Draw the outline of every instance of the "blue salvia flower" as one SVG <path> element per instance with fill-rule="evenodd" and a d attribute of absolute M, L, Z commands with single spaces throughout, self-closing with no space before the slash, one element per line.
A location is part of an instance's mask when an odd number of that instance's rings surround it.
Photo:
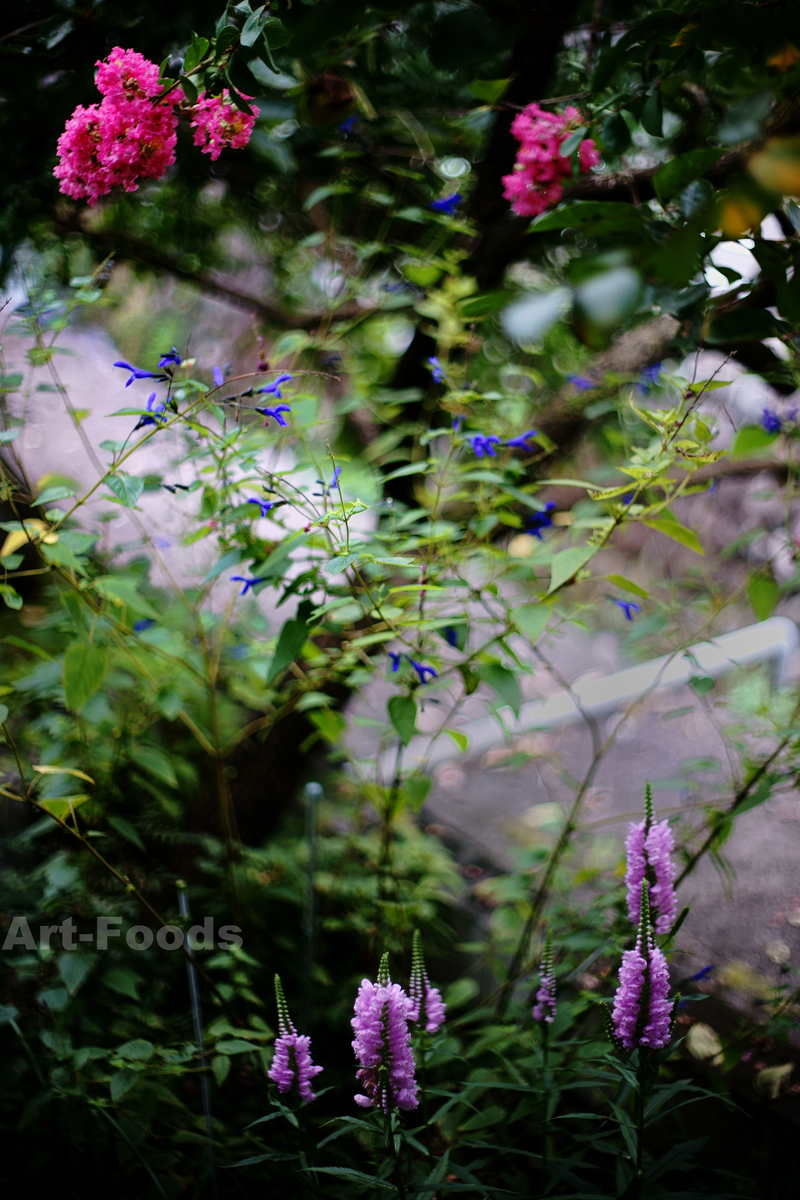
<path fill-rule="evenodd" d="M 164 369 L 172 366 L 176 367 L 180 366 L 183 360 L 174 345 L 170 352 L 162 356 L 158 363 L 159 369 Z"/>
<path fill-rule="evenodd" d="M 257 498 L 249 498 L 247 503 L 258 505 L 260 508 L 260 513 L 261 517 L 266 517 L 272 508 L 275 507 L 276 502 L 267 501 Z"/>
<path fill-rule="evenodd" d="M 146 407 L 149 413 L 154 415 L 143 415 L 135 426 L 135 430 L 148 425 L 157 425 L 161 424 L 166 420 L 165 413 L 166 405 L 162 402 L 156 402 L 157 393 L 153 392 L 148 399 Z"/>
<path fill-rule="evenodd" d="M 432 378 L 435 383 L 440 383 L 444 382 L 445 378 L 444 372 L 438 359 L 436 356 L 430 356 L 427 361 L 431 368 L 431 372 Z"/>
<path fill-rule="evenodd" d="M 346 134 L 352 131 L 359 120 L 354 114 L 344 120 L 339 126 L 340 131 Z"/>
<path fill-rule="evenodd" d="M 332 477 L 328 486 L 331 489 L 335 488 L 339 486 L 338 482 L 341 474 L 342 468 L 340 467 L 335 467 Z"/>
<path fill-rule="evenodd" d="M 445 641 L 453 648 L 457 648 L 458 637 L 456 628 L 448 626 L 442 630 Z"/>
<path fill-rule="evenodd" d="M 458 414 L 452 418 L 451 425 L 454 433 L 459 434 L 463 429 L 465 418 L 463 414 Z"/>
<path fill-rule="evenodd" d="M 428 206 L 430 210 L 436 213 L 449 216 L 454 215 L 456 208 L 463 202 L 463 198 L 460 193 L 455 193 L 447 197 L 431 202 Z"/>
<path fill-rule="evenodd" d="M 654 386 L 658 385 L 662 371 L 662 365 L 660 362 L 646 368 L 641 373 L 637 385 L 637 389 L 641 394 L 645 394 Z"/>
<path fill-rule="evenodd" d="M 133 626 L 133 631 L 136 633 L 140 633 L 150 628 L 155 624 L 155 620 L 150 618 L 143 618 L 136 621 Z"/>
<path fill-rule="evenodd" d="M 220 387 L 224 385 L 225 377 L 222 368 L 215 365 L 212 370 L 213 381 L 216 387 Z"/>
<path fill-rule="evenodd" d="M 397 673 L 400 666 L 401 653 L 390 651 L 388 652 L 391 663 L 391 669 L 392 673 Z"/>
<path fill-rule="evenodd" d="M 490 457 L 496 457 L 495 445 L 499 444 L 500 439 L 494 435 L 486 436 L 477 434 L 468 439 L 477 458 L 482 458 L 485 454 Z"/>
<path fill-rule="evenodd" d="M 641 606 L 634 602 L 621 600 L 622 599 L 612 598 L 613 602 L 623 611 L 627 620 L 631 622 L 634 618 L 634 613 L 641 613 Z"/>
<path fill-rule="evenodd" d="M 568 374 L 564 377 L 572 386 L 581 391 L 585 391 L 593 389 L 597 384 L 592 379 L 578 375 L 572 374 Z"/>
<path fill-rule="evenodd" d="M 507 447 L 523 449 L 528 452 L 532 452 L 534 448 L 529 444 L 531 439 L 537 436 L 538 430 L 532 429 L 522 434 L 510 439 L 505 443 Z"/>
<path fill-rule="evenodd" d="M 113 366 L 122 368 L 132 372 L 125 384 L 125 387 L 129 387 L 135 380 L 150 378 L 164 380 L 169 377 L 160 375 L 134 367 L 133 365 L 124 360 L 115 361 Z"/>
<path fill-rule="evenodd" d="M 288 423 L 282 415 L 285 412 L 291 412 L 290 406 L 286 404 L 280 404 L 274 407 L 257 407 L 253 410 L 266 417 L 265 425 L 268 425 L 269 418 L 275 419 L 278 425 L 286 427 Z"/>
<path fill-rule="evenodd" d="M 431 676 L 432 680 L 437 676 L 437 672 L 433 671 L 433 667 L 427 667 L 422 665 L 422 662 L 417 662 L 413 659 L 409 659 L 409 661 L 420 678 L 420 683 L 428 683 L 426 676 Z"/>
<path fill-rule="evenodd" d="M 765 407 L 762 414 L 761 425 L 767 433 L 773 434 L 780 433 L 782 429 L 782 422 L 780 417 L 775 410 Z"/>
<path fill-rule="evenodd" d="M 250 589 L 254 588 L 258 584 L 265 581 L 265 577 L 256 577 L 250 578 L 239 576 L 234 576 L 230 578 L 232 582 L 242 582 L 244 586 L 239 594 L 241 596 L 246 595 Z"/>
<path fill-rule="evenodd" d="M 288 373 L 283 373 L 270 383 L 258 389 L 256 389 L 258 393 L 274 395 L 278 400 L 282 399 L 282 395 L 280 388 L 283 384 L 292 380 L 293 376 Z"/>
<path fill-rule="evenodd" d="M 715 968 L 715 964 L 709 964 L 698 972 L 690 977 L 688 981 L 698 981 L 703 979 L 709 975 Z"/>
<path fill-rule="evenodd" d="M 556 507 L 554 502 L 547 502 L 543 510 L 531 513 L 527 520 L 526 531 L 539 540 L 543 540 L 542 532 L 545 528 L 552 527 L 553 521 L 551 514 Z"/>

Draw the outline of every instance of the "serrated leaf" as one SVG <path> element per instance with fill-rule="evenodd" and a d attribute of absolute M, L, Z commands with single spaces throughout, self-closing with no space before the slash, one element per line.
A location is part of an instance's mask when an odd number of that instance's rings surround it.
<path fill-rule="evenodd" d="M 106 484 L 121 503 L 127 507 L 134 508 L 144 489 L 144 481 L 137 477 L 122 473 L 109 475 L 105 480 Z"/>
<path fill-rule="evenodd" d="M 116 1048 L 115 1054 L 120 1057 L 126 1058 L 134 1061 L 145 1062 L 149 1061 L 153 1056 L 155 1052 L 155 1047 L 151 1042 L 145 1039 L 133 1039 Z"/>
<path fill-rule="evenodd" d="M 103 984 L 115 993 L 126 996 L 138 1002 L 139 996 L 137 988 L 141 980 L 135 973 L 123 968 L 113 968 L 104 975 L 102 979 Z"/>
<path fill-rule="evenodd" d="M 651 520 L 642 520 L 643 524 L 662 533 L 704 557 L 705 552 L 695 533 L 676 520 L 670 513 L 659 518 Z"/>
<path fill-rule="evenodd" d="M 586 546 L 582 547 L 573 547 L 562 551 L 555 555 L 551 564 L 551 579 L 548 594 L 553 592 L 569 580 L 590 561 L 599 548 L 595 546 Z"/>
<path fill-rule="evenodd" d="M 60 956 L 58 967 L 61 977 L 71 995 L 75 995 L 94 966 L 94 958 L 68 951 Z"/>
<path fill-rule="evenodd" d="M 63 676 L 67 705 L 73 712 L 79 712 L 100 687 L 108 667 L 108 656 L 104 649 L 81 642 L 76 642 L 69 645 L 64 655 Z"/>
<path fill-rule="evenodd" d="M 416 731 L 416 720 L 417 710 L 414 698 L 410 695 L 394 695 L 388 700 L 387 709 L 391 722 L 405 746 L 409 744 Z"/>

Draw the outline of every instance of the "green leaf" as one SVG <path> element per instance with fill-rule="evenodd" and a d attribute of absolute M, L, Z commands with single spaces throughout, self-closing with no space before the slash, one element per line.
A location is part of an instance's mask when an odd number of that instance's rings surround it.
<path fill-rule="evenodd" d="M 0 704 L 0 725 L 4 724 L 7 720 L 9 715 L 9 710 L 7 706 L 3 704 Z"/>
<path fill-rule="evenodd" d="M 661 518 L 644 520 L 643 524 L 662 533 L 704 557 L 704 550 L 695 533 L 676 520 L 671 514 L 666 513 Z"/>
<path fill-rule="evenodd" d="M 760 425 L 744 425 L 738 430 L 736 438 L 730 454 L 731 459 L 744 458 L 757 454 L 778 440 L 780 434 L 768 432 Z"/>
<path fill-rule="evenodd" d="M 60 956 L 58 965 L 59 973 L 71 995 L 75 995 L 94 966 L 94 958 L 68 951 Z"/>
<path fill-rule="evenodd" d="M 663 136 L 663 105 L 660 87 L 656 87 L 647 98 L 642 112 L 641 123 L 644 130 L 652 136 L 660 138 Z"/>
<path fill-rule="evenodd" d="M 346 554 L 337 556 L 332 559 L 325 565 L 324 570 L 327 574 L 335 575 L 343 573 L 354 563 L 358 561 L 359 554 Z"/>
<path fill-rule="evenodd" d="M 482 319 L 498 312 L 508 304 L 510 297 L 508 292 L 501 290 L 497 290 L 479 295 L 471 296 L 460 302 L 458 306 L 460 312 L 464 319 L 469 321 Z"/>
<path fill-rule="evenodd" d="M 208 39 L 195 36 L 188 50 L 184 59 L 183 68 L 184 74 L 192 71 L 205 57 L 210 47 Z"/>
<path fill-rule="evenodd" d="M 211 567 L 202 580 L 203 585 L 215 579 L 225 571 L 236 566 L 242 561 L 243 551 L 240 547 L 236 547 L 228 551 Z"/>
<path fill-rule="evenodd" d="M 118 1047 L 114 1055 L 134 1061 L 145 1062 L 149 1061 L 153 1056 L 155 1051 L 155 1047 L 150 1041 L 143 1039 L 133 1039 Z"/>
<path fill-rule="evenodd" d="M 489 104 L 493 104 L 500 100 L 512 82 L 512 77 L 507 79 L 485 80 L 475 80 L 470 84 L 468 89 L 472 96 Z"/>
<path fill-rule="evenodd" d="M 645 599 L 649 598 L 649 593 L 638 585 L 618 574 L 610 574 L 605 578 L 616 586 L 633 594 Z"/>
<path fill-rule="evenodd" d="M 137 974 L 124 968 L 113 968 L 102 977 L 103 984 L 115 993 L 126 996 L 138 1002 L 140 997 L 137 988 L 141 980 Z"/>
<path fill-rule="evenodd" d="M 230 1071 L 231 1067 L 230 1059 L 222 1055 L 217 1055 L 212 1062 L 212 1070 L 218 1086 L 222 1086 Z M 281 1114 L 270 1114 L 278 1117 Z"/>
<path fill-rule="evenodd" d="M 742 307 L 717 316 L 711 323 L 706 340 L 709 345 L 716 345 L 730 342 L 751 341 L 760 341 L 770 337 L 778 336 L 788 328 L 764 308 Z"/>
<path fill-rule="evenodd" d="M 541 603 L 522 605 L 512 611 L 513 621 L 519 630 L 532 644 L 536 643 L 543 632 L 553 612 L 552 608 L 548 605 Z"/>
<path fill-rule="evenodd" d="M 152 605 L 137 592 L 137 581 L 121 576 L 107 575 L 101 576 L 94 580 L 92 585 L 98 593 L 117 607 L 125 606 L 142 615 L 154 619 L 158 619 L 160 615 Z"/>
<path fill-rule="evenodd" d="M 132 758 L 135 765 L 146 771 L 161 782 L 172 788 L 178 788 L 178 782 L 172 762 L 166 753 L 158 747 L 138 744 L 135 749 Z"/>
<path fill-rule="evenodd" d="M 270 16 L 265 25 L 263 31 L 263 37 L 268 49 L 279 49 L 286 45 L 292 38 L 293 34 L 283 23 L 280 19 L 274 16 Z"/>
<path fill-rule="evenodd" d="M 414 775 L 405 780 L 403 788 L 407 796 L 409 805 L 413 812 L 419 812 L 432 786 L 432 781 L 430 777 L 425 775 Z"/>
<path fill-rule="evenodd" d="M 558 152 L 561 157 L 568 158 L 577 150 L 584 139 L 587 131 L 585 126 L 581 126 L 569 135 L 561 144 Z"/>
<path fill-rule="evenodd" d="M 347 188 L 343 189 L 338 186 L 321 186 L 314 189 L 307 197 L 302 206 L 302 211 L 307 212 L 317 204 L 331 196 L 340 193 L 342 190 L 349 191 Z"/>
<path fill-rule="evenodd" d="M 64 485 L 46 488 L 33 503 L 37 506 L 45 506 L 52 503 L 57 500 L 63 499 L 75 496 L 77 490 L 75 486 L 68 486 Z"/>
<path fill-rule="evenodd" d="M 84 576 L 87 576 L 85 565 L 67 545 L 60 541 L 52 544 L 41 544 L 40 549 L 43 557 L 50 563 L 69 568 Z"/>
<path fill-rule="evenodd" d="M 146 853 L 146 847 L 138 833 L 128 820 L 119 816 L 109 816 L 107 819 L 110 826 L 124 838 L 136 846 L 142 853 Z"/>
<path fill-rule="evenodd" d="M 620 112 L 611 115 L 604 122 L 601 128 L 601 137 L 604 147 L 613 154 L 620 155 L 626 151 L 631 141 L 631 135 L 629 126 Z"/>
<path fill-rule="evenodd" d="M 144 482 L 141 478 L 122 473 L 109 475 L 105 480 L 106 484 L 121 503 L 127 507 L 134 508 L 144 489 Z"/>
<path fill-rule="evenodd" d="M 292 663 L 298 656 L 308 638 L 308 627 L 305 610 L 293 618 L 285 622 L 281 630 L 274 655 L 267 674 L 266 682 L 267 686 Z"/>
<path fill-rule="evenodd" d="M 458 730 L 447 728 L 444 732 L 448 734 L 456 744 L 462 752 L 466 752 L 469 745 L 469 740 L 466 734 Z"/>
<path fill-rule="evenodd" d="M 110 1092 L 112 1100 L 115 1104 L 134 1088 L 139 1078 L 139 1073 L 129 1068 L 124 1068 L 110 1077 Z"/>
<path fill-rule="evenodd" d="M 15 610 L 20 610 L 23 606 L 23 602 L 22 598 L 13 586 L 6 584 L 0 584 L 0 593 L 6 606 Z"/>
<path fill-rule="evenodd" d="M 351 1168 L 343 1167 L 314 1167 L 312 1168 L 301 1168 L 305 1171 L 312 1171 L 351 1180 L 363 1186 L 367 1185 L 387 1191 L 397 1192 L 397 1188 L 387 1181 Z"/>
<path fill-rule="evenodd" d="M 75 642 L 68 646 L 64 656 L 63 675 L 67 706 L 74 712 L 79 712 L 100 687 L 108 667 L 108 656 L 104 649 L 81 642 Z"/>
<path fill-rule="evenodd" d="M 180 78 L 181 87 L 188 103 L 191 105 L 197 104 L 198 94 L 198 90 L 194 82 L 182 74 Z"/>
<path fill-rule="evenodd" d="M 9 443 L 14 440 L 20 435 L 21 431 L 20 426 L 15 428 L 7 429 L 0 432 L 0 444 L 4 444 Z"/>
<path fill-rule="evenodd" d="M 721 148 L 699 148 L 679 156 L 665 163 L 656 173 L 653 179 L 654 186 L 659 199 L 663 205 L 701 176 L 711 167 L 724 152 Z"/>
<path fill-rule="evenodd" d="M 414 698 L 410 695 L 394 695 L 389 700 L 387 704 L 388 713 L 393 726 L 399 735 L 404 745 L 408 746 L 416 731 L 416 720 L 417 710 Z"/>
<path fill-rule="evenodd" d="M 240 42 L 242 46 L 249 47 L 255 43 L 260 35 L 264 26 L 269 18 L 266 12 L 266 6 L 263 5 L 251 13 L 245 22 L 240 34 Z"/>
<path fill-rule="evenodd" d="M 750 574 L 747 586 L 747 596 L 754 614 L 758 620 L 764 620 L 770 617 L 778 601 L 780 594 L 780 590 L 777 584 L 770 574 L 764 573 Z"/>
<path fill-rule="evenodd" d="M 346 727 L 346 723 L 342 714 L 337 711 L 328 708 L 309 712 L 309 721 L 318 729 L 323 739 L 331 745 L 336 745 L 342 737 Z"/>
<path fill-rule="evenodd" d="M 576 201 L 561 208 L 543 215 L 536 219 L 530 228 L 531 233 L 559 231 L 565 228 L 578 228 L 598 222 L 611 220 L 626 222 L 636 228 L 642 228 L 644 217 L 632 204 L 622 202 L 600 201 Z"/>
<path fill-rule="evenodd" d="M 225 1055 L 233 1055 L 252 1051 L 256 1048 L 250 1043 L 242 1039 L 234 1039 L 222 1040 L 216 1044 L 216 1049 L 218 1053 Z"/>
<path fill-rule="evenodd" d="M 498 663 L 479 664 L 475 669 L 475 674 L 492 688 L 504 704 L 511 708 L 514 714 L 518 716 L 522 700 L 518 679 L 514 672 Z"/>
<path fill-rule="evenodd" d="M 585 546 L 565 549 L 554 556 L 551 565 L 551 579 L 548 593 L 551 593 L 567 582 L 588 563 L 597 551 L 598 547 L 594 546 Z"/>

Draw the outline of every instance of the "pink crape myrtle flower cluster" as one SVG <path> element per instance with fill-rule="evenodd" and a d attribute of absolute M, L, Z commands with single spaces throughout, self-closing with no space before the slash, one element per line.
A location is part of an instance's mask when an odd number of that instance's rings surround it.
<path fill-rule="evenodd" d="M 514 118 L 510 131 L 521 142 L 512 173 L 503 177 L 504 197 L 512 203 L 513 210 L 520 216 L 537 216 L 560 201 L 563 195 L 562 181 L 572 176 L 570 158 L 562 157 L 560 150 L 562 142 L 582 124 L 581 114 L 573 107 L 568 107 L 563 113 L 547 112 L 533 102 Z M 586 138 L 581 142 L 578 153 L 580 171 L 586 173 L 601 160 L 593 140 Z"/>
<path fill-rule="evenodd" d="M 96 84 L 104 99 L 98 104 L 76 107 L 57 143 L 59 161 L 54 170 L 61 192 L 75 199 L 86 199 L 91 207 L 118 185 L 129 193 L 136 190 L 141 179 L 161 179 L 175 159 L 178 119 L 187 102 L 181 88 L 173 88 L 162 100 L 158 98 L 162 90 L 158 67 L 136 51 L 115 47 L 106 60 L 97 62 Z M 195 144 L 216 160 L 225 146 L 240 148 L 248 143 L 257 115 L 243 113 L 233 104 L 226 89 L 220 96 L 210 97 L 203 93 L 194 107 L 189 109 Z"/>

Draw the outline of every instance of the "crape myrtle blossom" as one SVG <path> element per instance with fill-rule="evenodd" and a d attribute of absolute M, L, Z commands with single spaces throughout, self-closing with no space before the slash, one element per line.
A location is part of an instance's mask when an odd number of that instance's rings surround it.
<path fill-rule="evenodd" d="M 643 880 L 641 890 L 641 916 L 635 948 L 624 952 L 620 969 L 620 985 L 615 996 L 612 1014 L 614 1036 L 620 1047 L 629 1052 L 638 1046 L 655 1050 L 664 1048 L 669 1044 L 671 1033 L 672 1004 L 669 999 L 669 978 L 666 957 L 654 943 L 649 911 L 647 882 Z"/>
<path fill-rule="evenodd" d="M 435 1034 L 444 1024 L 446 1005 L 438 988 L 432 986 L 429 981 L 423 955 L 420 931 L 415 929 L 412 944 L 412 968 L 409 989 L 409 1020 L 413 1023 L 424 1027 L 427 1034 Z"/>
<path fill-rule="evenodd" d="M 189 116 L 196 146 L 216 160 L 224 147 L 239 148 L 248 143 L 257 114 L 241 112 L 232 102 L 227 91 L 213 98 L 203 93 L 192 107 L 181 88 L 172 86 L 164 93 L 159 67 L 134 50 L 114 47 L 106 60 L 97 62 L 96 86 L 102 95 L 101 104 L 79 105 L 67 122 L 57 145 L 59 160 L 54 172 L 62 193 L 76 199 L 86 199 L 91 207 L 116 186 L 130 192 L 137 190 L 140 179 L 160 180 L 175 161 L 178 122 L 181 111 Z"/>
<path fill-rule="evenodd" d="M 668 934 L 674 922 L 677 911 L 677 899 L 674 886 L 675 866 L 672 859 L 674 840 L 668 821 L 654 822 L 650 784 L 645 785 L 645 820 L 636 824 L 630 824 L 626 842 L 626 881 L 628 915 L 633 924 L 638 925 L 640 920 L 641 887 L 643 882 L 650 882 L 649 902 L 655 930 L 660 935 Z"/>
<path fill-rule="evenodd" d="M 553 966 L 553 941 L 548 932 L 541 963 L 539 967 L 539 987 L 532 1013 L 534 1021 L 543 1021 L 548 1025 L 552 1025 L 556 1015 L 556 978 Z"/>
<path fill-rule="evenodd" d="M 380 1106 L 386 1114 L 394 1107 L 408 1111 L 418 1107 L 417 1088 L 408 1024 L 411 1002 L 401 986 L 391 983 L 388 968 L 388 954 L 383 954 L 376 984 L 365 978 L 359 987 L 351 1023 L 355 1035 L 352 1046 L 360 1066 L 356 1076 L 363 1090 L 353 1098 L 361 1108 Z"/>
<path fill-rule="evenodd" d="M 284 1094 L 290 1091 L 295 1080 L 300 1097 L 306 1103 L 316 1100 L 316 1096 L 311 1089 L 311 1080 L 322 1071 L 322 1067 L 314 1065 L 310 1052 L 311 1041 L 307 1035 L 298 1035 L 289 1015 L 279 975 L 275 975 L 275 986 L 279 1031 L 274 1046 L 274 1058 L 267 1076 L 277 1085 L 280 1093 Z"/>
<path fill-rule="evenodd" d="M 216 161 L 226 147 L 234 149 L 243 148 L 248 144 L 258 113 L 251 108 L 249 113 L 242 112 L 231 99 L 228 89 L 224 89 L 220 96 L 212 96 L 202 93 L 192 111 L 191 127 L 193 131 L 194 144 Z M 245 100 L 252 99 L 246 95 Z"/>
<path fill-rule="evenodd" d="M 513 210 L 520 216 L 536 216 L 560 201 L 563 195 L 563 181 L 571 177 L 572 165 L 570 157 L 562 157 L 561 150 L 563 142 L 584 123 L 578 109 L 569 107 L 562 113 L 544 111 L 538 104 L 531 103 L 513 119 L 511 131 L 521 144 L 517 154 L 513 172 L 502 178 L 505 199 L 511 201 Z M 578 162 L 580 173 L 586 173 L 601 161 L 593 139 L 583 139 L 578 149 Z"/>

